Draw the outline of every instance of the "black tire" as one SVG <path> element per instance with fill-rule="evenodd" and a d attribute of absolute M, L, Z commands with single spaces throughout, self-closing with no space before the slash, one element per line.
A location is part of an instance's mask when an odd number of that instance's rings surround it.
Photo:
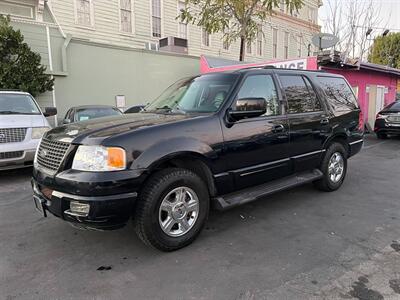
<path fill-rule="evenodd" d="M 389 136 L 385 133 L 378 133 L 376 134 L 378 139 L 387 139 L 388 137 Z"/>
<path fill-rule="evenodd" d="M 210 203 L 208 190 L 206 185 L 200 177 L 191 171 L 185 169 L 175 168 L 169 168 L 156 173 L 146 182 L 144 187 L 139 196 L 134 215 L 134 222 L 135 230 L 138 236 L 145 244 L 160 250 L 168 252 L 176 250 L 186 246 L 193 242 L 202 230 L 208 217 Z M 175 237 L 170 236 L 165 233 L 162 228 L 159 221 L 159 211 L 162 201 L 168 194 L 176 188 L 181 186 L 188 187 L 196 193 L 199 201 L 199 210 L 197 218 L 188 232 L 181 236 Z"/>
<path fill-rule="evenodd" d="M 323 173 L 323 177 L 319 180 L 314 182 L 315 187 L 323 191 L 331 192 L 336 190 L 340 188 L 346 176 L 347 170 L 347 152 L 344 146 L 340 143 L 335 142 L 330 145 L 327 149 L 320 165 L 320 169 Z M 344 168 L 343 169 L 343 173 L 339 181 L 336 182 L 332 181 L 329 175 L 329 164 L 330 160 L 335 153 L 340 153 L 343 159 Z"/>

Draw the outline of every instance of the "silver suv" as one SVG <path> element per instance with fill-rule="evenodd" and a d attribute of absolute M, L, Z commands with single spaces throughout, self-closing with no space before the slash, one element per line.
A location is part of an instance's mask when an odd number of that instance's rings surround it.
<path fill-rule="evenodd" d="M 0 90 L 0 170 L 12 169 L 31 166 L 33 163 L 35 152 L 39 142 L 44 133 L 51 128 L 45 117 L 56 115 L 57 109 L 50 107 L 46 108 L 43 114 L 33 97 L 28 93 L 13 91 L 4 91 Z"/>

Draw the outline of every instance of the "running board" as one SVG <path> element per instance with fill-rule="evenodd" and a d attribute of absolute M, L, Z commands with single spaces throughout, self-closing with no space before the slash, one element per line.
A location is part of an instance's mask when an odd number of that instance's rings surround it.
<path fill-rule="evenodd" d="M 294 175 L 275 180 L 264 184 L 253 187 L 243 189 L 239 191 L 213 198 L 213 202 L 214 208 L 221 211 L 225 210 L 247 203 L 251 202 L 271 194 L 291 188 L 311 182 L 319 179 L 324 175 L 319 169 L 315 169 L 311 171 L 307 171 L 295 174 Z"/>

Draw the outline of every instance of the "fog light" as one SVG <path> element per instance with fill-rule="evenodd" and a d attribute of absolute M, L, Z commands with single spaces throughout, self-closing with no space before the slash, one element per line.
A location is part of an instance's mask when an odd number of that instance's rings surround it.
<path fill-rule="evenodd" d="M 90 206 L 91 205 L 82 203 L 75 201 L 71 201 L 70 204 L 70 212 L 74 214 L 84 216 L 88 216 L 90 208 Z"/>

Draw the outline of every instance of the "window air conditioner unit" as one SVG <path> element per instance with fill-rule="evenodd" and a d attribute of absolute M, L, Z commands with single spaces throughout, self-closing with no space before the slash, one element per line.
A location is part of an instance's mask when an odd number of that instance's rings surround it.
<path fill-rule="evenodd" d="M 163 38 L 159 40 L 160 51 L 172 52 L 182 54 L 188 54 L 188 43 L 187 39 L 180 38 L 171 36 L 168 37 L 164 38 Z"/>
<path fill-rule="evenodd" d="M 145 49 L 148 50 L 155 51 L 159 51 L 159 44 L 155 42 L 146 42 L 145 45 Z"/>

